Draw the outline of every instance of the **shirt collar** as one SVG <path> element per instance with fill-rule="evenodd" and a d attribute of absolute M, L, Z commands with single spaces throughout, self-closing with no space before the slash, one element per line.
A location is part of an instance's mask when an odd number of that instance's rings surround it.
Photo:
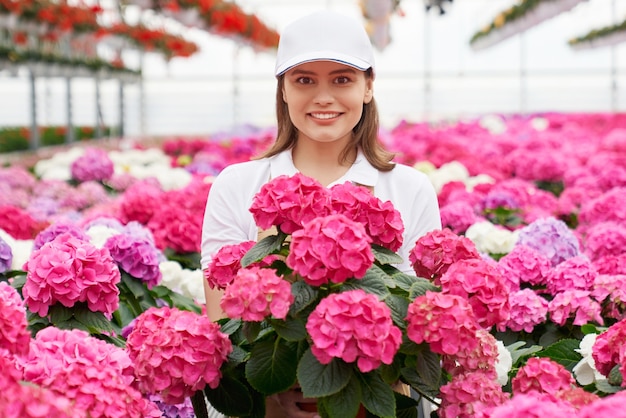
<path fill-rule="evenodd" d="M 363 186 L 374 187 L 378 181 L 379 172 L 375 167 L 371 165 L 359 147 L 355 162 L 347 172 L 339 179 L 329 185 L 329 187 L 334 185 L 343 183 L 349 181 Z M 270 168 L 271 178 L 275 178 L 282 175 L 293 176 L 298 172 L 293 163 L 291 150 L 287 150 L 270 158 Z"/>

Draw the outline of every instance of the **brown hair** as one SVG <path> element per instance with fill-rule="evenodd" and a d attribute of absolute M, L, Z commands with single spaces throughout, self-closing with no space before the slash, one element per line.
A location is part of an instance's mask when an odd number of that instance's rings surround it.
<path fill-rule="evenodd" d="M 345 163 L 352 149 L 360 146 L 366 159 L 377 169 L 384 172 L 392 170 L 395 165 L 391 161 L 395 155 L 383 148 L 378 139 L 379 119 L 377 106 L 374 97 L 370 102 L 363 105 L 363 112 L 360 120 L 353 129 L 352 139 L 345 147 L 340 157 L 340 162 Z M 287 103 L 283 100 L 284 75 L 280 75 L 277 80 L 276 99 L 277 137 L 273 145 L 257 158 L 270 157 L 293 147 L 297 139 L 297 129 L 292 122 L 289 116 Z M 373 77 L 371 68 L 366 71 L 366 77 Z"/>

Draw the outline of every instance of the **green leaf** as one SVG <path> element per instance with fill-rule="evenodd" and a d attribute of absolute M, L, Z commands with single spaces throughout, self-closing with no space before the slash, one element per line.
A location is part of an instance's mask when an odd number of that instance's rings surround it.
<path fill-rule="evenodd" d="M 109 335 L 105 334 L 98 334 L 93 337 L 95 337 L 102 340 L 121 348 L 125 348 L 126 346 L 126 341 L 122 338 Z"/>
<path fill-rule="evenodd" d="M 242 326 L 244 322 L 240 319 L 232 319 L 224 318 L 223 320 L 219 321 L 220 327 L 221 332 L 227 335 L 231 335 L 238 331 Z"/>
<path fill-rule="evenodd" d="M 253 390 L 240 381 L 226 374 L 221 377 L 219 386 L 215 389 L 211 389 L 208 385 L 204 388 L 204 394 L 211 405 L 218 411 L 226 416 L 233 417 L 247 416 L 251 414 L 254 407 Z"/>
<path fill-rule="evenodd" d="M 48 316 L 51 323 L 57 326 L 63 323 L 69 321 L 71 317 L 72 319 L 73 313 L 72 309 L 64 306 L 60 303 L 56 303 L 50 307 Z"/>
<path fill-rule="evenodd" d="M 318 399 L 318 404 L 326 413 L 329 418 L 339 418 L 354 417 L 356 416 L 361 405 L 361 386 L 357 378 L 353 375 L 347 385 L 341 390 L 335 394 L 324 397 Z"/>
<path fill-rule="evenodd" d="M 437 287 L 428 280 L 420 277 L 417 277 L 411 287 L 409 291 L 410 295 L 409 296 L 410 300 L 413 300 L 419 296 L 423 295 L 428 291 L 438 291 Z"/>
<path fill-rule="evenodd" d="M 93 312 L 85 307 L 81 307 L 74 310 L 74 318 L 79 322 L 85 325 L 89 329 L 90 334 L 99 334 L 111 332 L 115 331 L 110 321 L 106 318 L 102 312 Z"/>
<path fill-rule="evenodd" d="M 394 418 L 396 415 L 396 406 L 394 393 L 390 385 L 384 382 L 378 373 L 373 372 L 358 375 L 361 388 L 362 399 L 362 403 L 367 410 L 378 417 L 388 418 Z"/>
<path fill-rule="evenodd" d="M 376 261 L 381 264 L 400 264 L 404 261 L 403 258 L 396 253 L 392 251 L 385 247 L 376 244 L 372 244 L 371 247 Z"/>
<path fill-rule="evenodd" d="M 318 290 L 307 284 L 303 281 L 298 280 L 292 283 L 291 291 L 294 296 L 294 301 L 290 309 L 294 314 L 301 312 L 313 303 L 316 299 L 318 295 Z"/>
<path fill-rule="evenodd" d="M 276 235 L 270 235 L 257 242 L 244 256 L 241 261 L 242 267 L 246 267 L 265 258 L 268 255 L 280 250 L 283 243 L 287 235 L 280 232 Z"/>
<path fill-rule="evenodd" d="M 413 285 L 417 281 L 418 277 L 401 272 L 397 272 L 391 276 L 394 281 L 399 288 L 407 292 L 410 292 L 410 290 Z"/>
<path fill-rule="evenodd" d="M 343 288 L 347 290 L 354 289 L 361 289 L 365 291 L 376 295 L 383 299 L 384 299 L 391 294 L 385 283 L 386 274 L 381 269 L 374 265 L 366 273 L 362 279 L 350 279 L 343 283 Z"/>
<path fill-rule="evenodd" d="M 527 357 L 539 352 L 544 348 L 538 345 L 533 345 L 529 347 L 521 348 L 517 347 L 522 347 L 527 343 L 524 341 L 520 341 L 505 347 L 510 351 L 512 358 L 512 363 L 514 366 L 517 365 L 520 360 Z"/>
<path fill-rule="evenodd" d="M 441 380 L 442 371 L 439 356 L 429 350 L 423 350 L 415 359 L 415 367 L 406 367 L 401 370 L 401 374 L 409 384 L 412 387 L 423 396 L 430 400 L 432 400 L 438 396 Z"/>
<path fill-rule="evenodd" d="M 564 339 L 555 343 L 543 350 L 538 352 L 536 356 L 543 357 L 547 357 L 556 362 L 562 365 L 571 372 L 574 367 L 583 357 L 577 352 L 575 350 L 579 348 L 580 341 L 573 339 Z"/>
<path fill-rule="evenodd" d="M 299 318 L 288 318 L 285 320 L 270 319 L 271 325 L 279 336 L 284 339 L 288 341 L 297 341 L 304 340 L 308 335 L 306 330 L 304 321 Z"/>
<path fill-rule="evenodd" d="M 209 418 L 208 411 L 204 395 L 202 391 L 196 391 L 190 398 L 194 412 L 195 418 Z"/>
<path fill-rule="evenodd" d="M 269 395 L 285 391 L 294 385 L 296 381 L 297 353 L 297 345 L 278 338 L 277 340 L 267 340 L 257 343 L 252 350 L 250 358 L 246 364 L 245 369 L 246 377 L 253 388 L 263 394 Z"/>
<path fill-rule="evenodd" d="M 228 359 L 229 363 L 236 364 L 240 364 L 248 360 L 250 353 L 242 348 L 238 346 L 234 345 L 233 347 L 233 351 L 228 355 Z"/>
<path fill-rule="evenodd" d="M 405 318 L 409 309 L 409 300 L 401 296 L 395 295 L 389 295 L 385 301 L 385 302 L 391 311 L 391 318 L 394 324 L 402 329 L 406 328 L 406 322 Z"/>
<path fill-rule="evenodd" d="M 297 367 L 297 377 L 304 396 L 311 398 L 318 398 L 328 396 L 337 393 L 347 385 L 352 375 L 352 366 L 339 359 L 334 358 L 329 364 L 324 365 L 320 363 L 309 348 L 303 355 Z"/>
<path fill-rule="evenodd" d="M 394 391 L 397 413 L 397 418 L 418 418 L 417 406 L 418 408 L 419 403 L 417 400 Z"/>
<path fill-rule="evenodd" d="M 621 365 L 615 365 L 611 370 L 609 374 L 608 379 L 609 384 L 616 386 L 620 386 L 622 385 L 623 377 L 620 371 L 620 369 Z"/>
<path fill-rule="evenodd" d="M 131 276 L 125 271 L 121 271 L 121 277 L 122 281 L 128 290 L 131 292 L 135 299 L 140 300 L 148 295 L 148 291 L 146 286 L 139 280 Z"/>
<path fill-rule="evenodd" d="M 191 270 L 196 270 L 201 269 L 201 256 L 199 252 L 179 253 L 170 248 L 166 248 L 164 251 L 164 254 L 168 260 L 178 262 L 183 268 Z"/>
<path fill-rule="evenodd" d="M 169 295 L 169 301 L 173 307 L 183 310 L 187 311 L 191 311 L 199 314 L 202 313 L 202 308 L 192 299 L 176 292 L 171 291 Z"/>
<path fill-rule="evenodd" d="M 262 327 L 260 322 L 255 322 L 247 321 L 243 323 L 243 333 L 248 342 L 252 343 L 256 340 L 260 332 Z"/>
<path fill-rule="evenodd" d="M 584 335 L 591 334 L 600 334 L 602 331 L 597 326 L 593 324 L 588 323 L 581 326 L 581 331 Z"/>
<path fill-rule="evenodd" d="M 604 379 L 603 379 L 595 381 L 595 385 L 596 389 L 601 392 L 607 394 L 614 394 L 619 392 L 623 390 L 620 386 L 615 386 L 610 384 L 608 380 Z"/>

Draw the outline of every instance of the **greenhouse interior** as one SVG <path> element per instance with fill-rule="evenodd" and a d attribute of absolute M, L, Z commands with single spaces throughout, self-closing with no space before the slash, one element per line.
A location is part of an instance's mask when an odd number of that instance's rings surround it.
<path fill-rule="evenodd" d="M 10 418 L 60 417 L 83 418 L 349 418 L 353 417 L 454 418 L 626 418 L 626 105 L 626 2 L 615 0 L 0 0 L 0 380 L 0 416 Z"/>

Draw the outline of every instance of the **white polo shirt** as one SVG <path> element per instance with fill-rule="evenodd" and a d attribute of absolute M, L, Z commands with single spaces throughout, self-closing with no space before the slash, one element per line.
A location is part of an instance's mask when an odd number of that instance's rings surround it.
<path fill-rule="evenodd" d="M 268 180 L 283 175 L 292 176 L 298 172 L 293 163 L 291 149 L 271 157 L 231 165 L 223 169 L 215 179 L 209 192 L 203 225 L 201 251 L 201 262 L 203 270 L 207 267 L 213 255 L 223 246 L 257 239 L 258 229 L 249 210 L 255 195 Z M 400 213 L 405 228 L 403 244 L 398 253 L 405 261 L 397 266 L 402 272 L 415 275 L 407 256 L 418 238 L 430 231 L 442 228 L 436 192 L 433 186 L 425 174 L 409 166 L 398 164 L 390 172 L 381 172 L 371 165 L 359 149 L 356 161 L 344 176 L 332 183 L 328 187 L 348 181 L 372 187 L 376 196 L 384 202 L 389 200 Z"/>

